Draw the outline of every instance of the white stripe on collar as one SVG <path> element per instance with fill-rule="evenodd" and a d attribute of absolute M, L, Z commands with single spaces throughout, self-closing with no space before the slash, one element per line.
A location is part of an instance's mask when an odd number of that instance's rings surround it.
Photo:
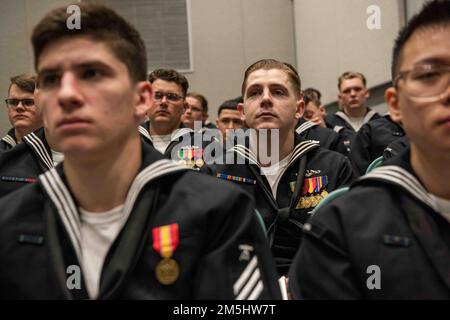
<path fill-rule="evenodd" d="M 17 144 L 17 143 L 12 136 L 11 136 L 7 134 L 8 135 L 4 136 L 1 140 L 5 141 L 6 143 L 12 147 L 16 146 Z"/>
<path fill-rule="evenodd" d="M 387 166 L 381 166 L 375 169 L 369 173 L 359 178 L 359 180 L 380 180 L 397 185 L 431 208 L 437 212 L 439 211 L 433 199 L 429 195 L 427 191 L 418 180 L 417 178 L 413 176 L 410 172 L 398 166 L 392 165 Z"/>
<path fill-rule="evenodd" d="M 141 125 L 140 124 L 138 128 L 141 135 L 142 135 L 149 140 L 153 142 L 152 138 L 147 129 Z"/>
<path fill-rule="evenodd" d="M 340 111 L 339 111 L 334 114 L 344 120 L 356 131 L 352 124 L 352 123 L 349 118 L 344 112 Z M 376 111 L 374 110 L 369 110 L 364 117 L 363 120 L 362 124 L 364 124 L 368 122 L 376 113 Z"/>
<path fill-rule="evenodd" d="M 171 142 L 175 141 L 182 136 L 189 133 L 194 132 L 192 129 L 188 128 L 179 128 L 172 132 L 171 138 Z M 148 129 L 141 125 L 139 125 L 139 131 L 141 134 L 152 142 L 153 142 L 152 136 L 150 134 L 148 130 Z"/>
<path fill-rule="evenodd" d="M 318 125 L 319 124 L 310 121 L 306 121 L 296 129 L 296 131 L 299 135 L 300 134 L 309 129 L 313 127 Z"/>
<path fill-rule="evenodd" d="M 39 178 L 46 192 L 55 206 L 73 245 L 79 261 L 81 261 L 80 220 L 77 208 L 74 201 L 68 189 L 57 172 L 55 167 L 45 173 L 40 175 Z M 188 168 L 179 165 L 175 162 L 167 159 L 163 159 L 155 162 L 145 168 L 135 177 L 127 194 L 124 205 L 124 214 L 122 222 L 122 227 L 124 226 L 131 212 L 135 202 L 139 194 L 145 185 L 156 178 L 175 172 L 190 170 Z"/>
<path fill-rule="evenodd" d="M 314 140 L 305 140 L 295 146 L 293 152 L 292 152 L 287 166 L 285 167 L 287 168 L 300 157 L 311 150 L 316 148 L 320 146 L 319 142 Z M 256 156 L 250 149 L 243 145 L 238 145 L 233 146 L 232 150 L 246 159 L 250 161 L 251 164 L 256 164 L 259 168 L 261 165 L 257 160 Z"/>
<path fill-rule="evenodd" d="M 50 169 L 54 167 L 51 155 L 50 155 L 45 146 L 45 145 L 41 139 L 33 132 L 25 136 L 24 137 L 23 139 L 28 142 L 30 146 L 34 149 L 42 162 L 48 169 Z"/>

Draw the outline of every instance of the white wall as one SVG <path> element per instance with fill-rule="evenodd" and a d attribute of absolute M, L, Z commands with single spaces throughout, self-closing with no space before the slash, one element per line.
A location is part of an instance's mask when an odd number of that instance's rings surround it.
<path fill-rule="evenodd" d="M 210 109 L 209 113 L 211 120 L 215 119 L 219 105 L 224 101 L 235 97 L 241 94 L 241 86 L 245 69 L 254 62 L 263 58 L 273 58 L 295 64 L 295 49 L 292 0 L 191 0 L 193 52 L 193 60 L 194 72 L 186 75 L 189 81 L 192 91 L 197 91 L 204 94 L 209 101 Z"/>
<path fill-rule="evenodd" d="M 30 73 L 35 74 L 32 50 L 30 39 L 32 30 L 34 26 L 43 16 L 49 9 L 70 2 L 59 0 L 13 0 L 0 0 L 0 95 L 1 99 L 0 124 L 0 137 L 2 137 L 11 126 L 10 125 L 7 116 L 7 111 L 3 100 L 7 97 L 7 92 L 9 85 L 9 79 L 13 76 L 23 73 Z"/>
<path fill-rule="evenodd" d="M 219 106 L 223 101 L 240 95 L 243 73 L 250 64 L 261 58 L 275 58 L 294 64 L 296 59 L 292 5 L 292 0 L 190 0 L 193 62 L 193 72 L 186 75 L 190 83 L 191 89 L 206 95 L 210 105 L 210 119 L 214 120 Z M 0 74 L 0 94 L 6 96 L 10 77 L 19 73 L 34 72 L 32 52 L 30 42 L 31 31 L 34 26 L 49 9 L 70 2 L 59 0 L 0 0 L 0 49 L 1 53 Z M 0 136 L 4 134 L 10 126 L 7 119 L 5 106 L 0 113 Z"/>
<path fill-rule="evenodd" d="M 395 0 L 294 0 L 296 40 L 297 46 L 297 63 L 305 87 L 311 86 L 320 90 L 323 95 L 323 102 L 328 103 L 337 99 L 337 79 L 343 72 L 351 70 L 361 72 L 366 75 L 369 88 L 390 81 L 390 61 L 392 45 L 403 19 L 403 1 Z M 366 11 L 370 5 L 377 5 L 381 10 L 381 29 L 369 30 L 366 23 L 369 16 Z"/>

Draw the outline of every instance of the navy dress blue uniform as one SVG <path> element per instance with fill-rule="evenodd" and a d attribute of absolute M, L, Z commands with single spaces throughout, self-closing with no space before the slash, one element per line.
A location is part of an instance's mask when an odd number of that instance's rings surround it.
<path fill-rule="evenodd" d="M 38 176 L 54 166 L 51 154 L 51 150 L 45 138 L 44 128 L 41 128 L 23 137 L 22 142 L 10 150 L 5 152 L 0 155 L 0 198 L 11 192 L 25 185 L 36 182 Z"/>
<path fill-rule="evenodd" d="M 142 141 L 143 156 L 141 168 L 130 188 L 124 204 L 124 214 L 128 219 L 107 254 L 101 273 L 99 299 L 281 299 L 274 266 L 264 234 L 256 219 L 251 198 L 235 186 L 192 171 L 164 158 L 161 154 Z M 68 266 L 80 266 L 80 223 L 78 209 L 60 165 L 39 176 L 38 182 L 18 190 L 1 199 L 0 232 L 0 299 L 88 299 L 81 266 L 81 289 L 66 286 L 72 273 L 67 273 Z M 171 257 L 179 265 L 179 275 L 171 278 L 171 283 L 163 283 L 155 274 L 162 257 L 154 248 L 153 229 L 177 224 L 179 242 Z"/>
<path fill-rule="evenodd" d="M 385 116 L 369 122 L 363 125 L 356 135 L 352 143 L 350 158 L 356 172 L 359 176 L 365 174 L 367 167 L 377 158 L 383 155 L 383 152 L 388 145 L 399 138 L 404 136 L 404 131 L 402 127 L 396 123 L 392 121 L 389 115 L 385 115 Z"/>
<path fill-rule="evenodd" d="M 207 167 L 207 172 L 219 178 L 232 181 L 252 195 L 255 200 L 257 210 L 263 218 L 269 241 L 279 274 L 286 275 L 292 260 L 301 242 L 301 227 L 308 219 L 313 208 L 330 192 L 340 187 L 351 183 L 354 177 L 350 162 L 346 157 L 336 152 L 321 148 L 318 142 L 314 141 L 303 140 L 300 135 L 295 134 L 295 146 L 286 169 L 282 175 L 278 185 L 276 197 L 272 194 L 271 188 L 265 176 L 260 173 L 260 165 L 256 162 L 256 157 L 248 147 L 248 138 L 245 145 L 237 144 L 227 152 L 225 158 L 234 158 L 234 164 L 215 164 Z M 300 163 L 303 158 L 307 160 L 302 171 Z M 302 187 L 296 188 L 298 178 Z"/>
<path fill-rule="evenodd" d="M 410 165 L 408 148 L 354 183 L 349 191 L 326 206 L 317 211 L 305 226 L 302 246 L 295 259 L 289 275 L 289 286 L 294 298 L 319 299 L 450 299 L 450 223 L 440 213 L 435 203 L 418 179 Z M 379 268 L 379 291 L 373 286 L 376 282 L 368 277 L 375 274 L 374 266 Z"/>
<path fill-rule="evenodd" d="M 192 169 L 200 171 L 206 165 L 204 164 L 213 162 L 215 157 L 223 155 L 223 147 L 218 139 L 214 139 L 214 133 L 218 132 L 218 130 L 214 131 L 211 129 L 203 129 L 198 132 L 194 132 L 192 129 L 184 127 L 183 123 L 172 135 L 171 140 L 164 153 L 164 156 Z M 139 130 L 145 141 L 153 146 L 152 138 L 149 132 L 149 128 L 150 122 L 148 121 L 140 125 Z"/>
<path fill-rule="evenodd" d="M 15 146 L 17 145 L 17 140 L 15 136 L 15 130 L 16 129 L 12 128 L 7 133 L 0 141 L 0 153 L 11 149 Z"/>
<path fill-rule="evenodd" d="M 345 138 L 341 135 L 333 130 L 328 128 L 322 128 L 317 124 L 313 122 L 300 119 L 296 129 L 296 133 L 299 134 L 307 140 L 316 140 L 320 142 L 320 146 L 326 149 L 338 152 L 348 157 L 347 149 L 344 142 Z"/>
<path fill-rule="evenodd" d="M 54 167 L 51 149 L 46 139 L 44 128 L 41 128 L 25 136 L 22 140 L 23 142 L 19 144 L 12 149 L 0 154 L 0 198 L 15 190 L 28 184 L 36 182 L 39 175 Z M 145 139 L 142 133 L 140 138 Z"/>
<path fill-rule="evenodd" d="M 410 146 L 409 138 L 405 135 L 405 136 L 399 138 L 390 143 L 384 150 L 383 153 L 383 159 L 386 160 L 391 158 L 402 152 L 405 149 L 409 148 Z"/>
<path fill-rule="evenodd" d="M 351 152 L 351 148 L 356 132 L 352 125 L 351 125 L 348 117 L 343 111 L 339 111 L 334 114 L 326 116 L 326 126 L 334 130 L 344 136 L 345 144 L 349 153 Z M 373 110 L 369 109 L 364 118 L 364 123 L 380 118 L 381 116 Z"/>

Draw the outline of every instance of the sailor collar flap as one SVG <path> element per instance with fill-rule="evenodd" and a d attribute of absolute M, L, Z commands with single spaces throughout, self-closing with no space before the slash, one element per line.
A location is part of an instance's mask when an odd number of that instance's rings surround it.
<path fill-rule="evenodd" d="M 42 128 L 38 130 L 27 135 L 23 137 L 24 142 L 30 147 L 37 156 L 40 161 L 45 167 L 45 168 L 50 169 L 54 167 L 50 149 L 46 140 L 45 137 L 44 129 Z"/>
<path fill-rule="evenodd" d="M 51 201 L 54 205 L 75 250 L 78 259 L 81 261 L 81 242 L 80 235 L 81 231 L 80 218 L 77 207 L 65 180 L 62 166 L 58 166 L 39 176 L 39 181 Z M 124 203 L 124 214 L 122 222 L 122 227 L 125 225 L 139 195 L 143 188 L 150 182 L 158 178 L 179 172 L 189 170 L 168 159 L 159 159 L 149 165 L 144 167 L 138 174 L 133 181 L 130 187 Z"/>

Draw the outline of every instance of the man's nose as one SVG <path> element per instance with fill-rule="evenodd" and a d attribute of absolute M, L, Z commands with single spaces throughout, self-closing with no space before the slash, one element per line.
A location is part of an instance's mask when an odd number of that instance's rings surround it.
<path fill-rule="evenodd" d="M 79 85 L 75 76 L 71 73 L 66 73 L 61 77 L 60 86 L 57 95 L 59 104 L 65 108 L 70 108 L 79 106 L 81 102 L 81 95 Z"/>
<path fill-rule="evenodd" d="M 269 90 L 268 89 L 264 89 L 266 90 L 263 90 L 261 98 L 261 105 L 264 106 L 270 106 L 272 103 L 272 97 Z"/>

